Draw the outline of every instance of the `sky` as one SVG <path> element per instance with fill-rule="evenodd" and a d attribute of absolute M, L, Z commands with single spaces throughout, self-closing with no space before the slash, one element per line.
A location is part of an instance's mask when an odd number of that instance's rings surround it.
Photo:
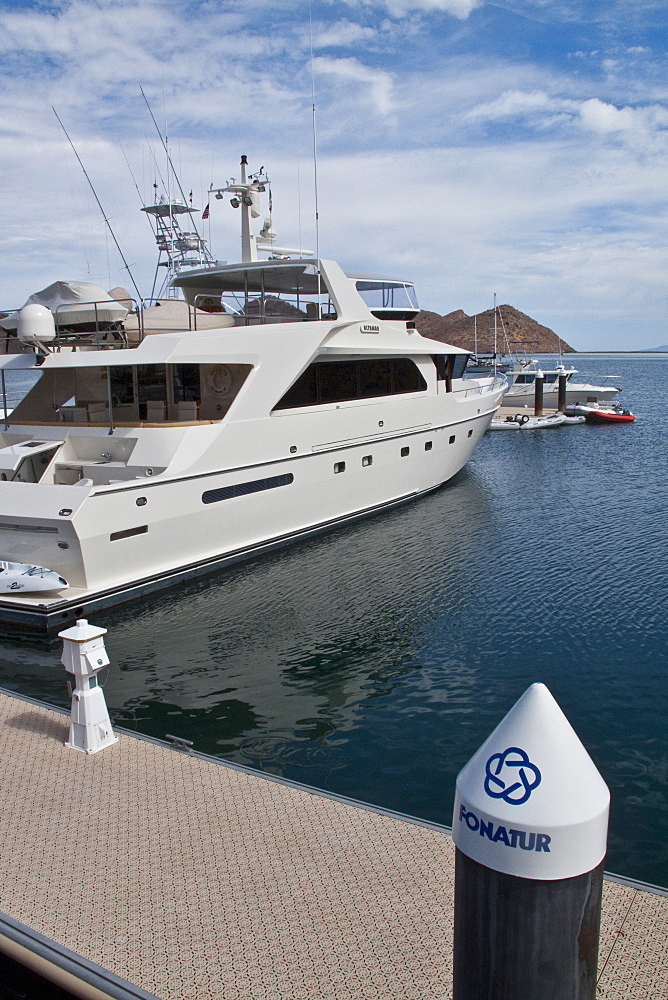
<path fill-rule="evenodd" d="M 106 288 L 133 285 L 54 109 L 70 135 L 143 297 L 150 295 L 157 255 L 149 223 L 140 208 L 166 187 L 167 170 L 161 140 L 142 96 L 143 89 L 185 189 L 200 212 L 209 200 L 207 191 L 239 176 L 239 155 L 247 154 L 251 171 L 264 165 L 272 181 L 274 227 L 282 244 L 315 248 L 314 107 L 317 156 L 318 245 L 322 256 L 338 260 L 341 266 L 414 281 L 421 307 L 443 314 L 460 308 L 470 315 L 492 307 L 494 295 L 533 317 L 579 351 L 636 350 L 668 344 L 668 208 L 666 203 L 668 151 L 668 0 L 161 0 L 0 0 L 0 215 L 0 302 L 5 309 L 20 307 L 30 294 L 59 279 L 94 281 Z M 239 257 L 239 216 L 226 200 L 211 200 L 210 222 L 197 222 L 217 259 L 233 261 Z"/>

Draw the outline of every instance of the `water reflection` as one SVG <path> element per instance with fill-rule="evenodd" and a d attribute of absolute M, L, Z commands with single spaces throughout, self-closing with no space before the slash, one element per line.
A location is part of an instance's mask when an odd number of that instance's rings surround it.
<path fill-rule="evenodd" d="M 369 701 L 386 698 L 422 665 L 418 653 L 430 625 L 446 611 L 455 621 L 466 598 L 472 550 L 487 545 L 493 519 L 485 490 L 475 476 L 465 472 L 452 484 L 420 502 L 248 564 L 187 584 L 183 588 L 95 617 L 110 630 L 108 648 L 114 664 L 105 690 L 113 719 L 159 736 L 170 730 L 195 741 L 198 748 L 212 753 L 237 754 L 280 770 L 280 746 L 295 739 L 317 741 L 354 730 L 366 716 Z"/>

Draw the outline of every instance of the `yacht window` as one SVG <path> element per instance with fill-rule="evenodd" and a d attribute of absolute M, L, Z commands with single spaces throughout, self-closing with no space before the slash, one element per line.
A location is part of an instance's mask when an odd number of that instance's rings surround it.
<path fill-rule="evenodd" d="M 288 485 L 293 482 L 294 476 L 289 473 L 277 476 L 207 491 L 202 494 L 202 502 L 206 504 L 214 503 Z"/>
<path fill-rule="evenodd" d="M 463 377 L 469 359 L 469 355 L 432 355 L 432 359 L 436 367 L 438 380 L 448 382 L 452 379 L 458 379 Z"/>
<path fill-rule="evenodd" d="M 458 379 L 463 377 L 469 357 L 468 355 L 454 355 L 452 361 L 452 379 Z"/>
<path fill-rule="evenodd" d="M 200 376 L 200 370 L 198 365 L 190 364 L 178 364 L 173 366 L 173 395 L 175 403 L 182 402 L 198 401 L 201 399 Z"/>
<path fill-rule="evenodd" d="M 407 358 L 391 358 L 333 362 L 315 362 L 304 372 L 274 408 L 279 410 L 319 404 L 423 391 L 427 390 L 427 383 L 415 363 Z"/>
<path fill-rule="evenodd" d="M 359 394 L 357 382 L 357 362 L 339 362 L 331 364 L 322 364 L 318 370 L 319 396 L 320 402 L 326 403 L 331 402 L 338 402 L 357 398 Z"/>
<path fill-rule="evenodd" d="M 419 310 L 416 294 L 413 285 L 400 282 L 378 279 L 356 280 L 356 287 L 363 300 L 371 310 L 394 310 L 398 311 L 405 310 L 410 311 Z"/>
<path fill-rule="evenodd" d="M 370 398 L 392 394 L 392 361 L 388 359 L 379 361 L 358 361 L 359 374 L 364 396 Z"/>
<path fill-rule="evenodd" d="M 111 382 L 111 392 L 113 404 L 133 404 L 135 400 L 134 397 L 133 370 L 131 366 L 127 365 L 120 366 L 112 365 L 108 369 Z"/>
<path fill-rule="evenodd" d="M 557 381 L 558 377 L 558 372 L 552 373 L 544 373 L 544 383 L 553 383 Z"/>
<path fill-rule="evenodd" d="M 525 374 L 520 374 L 516 377 L 515 382 L 517 384 L 532 384 L 535 380 L 535 374 Z"/>

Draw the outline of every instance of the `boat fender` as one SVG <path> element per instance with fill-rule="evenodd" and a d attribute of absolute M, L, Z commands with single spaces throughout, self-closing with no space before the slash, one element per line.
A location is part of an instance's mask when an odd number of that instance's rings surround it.
<path fill-rule="evenodd" d="M 530 421 L 529 420 L 529 416 L 525 414 L 520 417 L 519 421 L 521 424 L 525 424 Z"/>

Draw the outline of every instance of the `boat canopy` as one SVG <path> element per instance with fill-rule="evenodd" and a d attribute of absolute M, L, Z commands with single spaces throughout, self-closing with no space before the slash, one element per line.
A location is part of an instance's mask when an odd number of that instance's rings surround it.
<path fill-rule="evenodd" d="M 299 261 L 290 259 L 275 261 L 255 261 L 240 265 L 221 265 L 215 268 L 199 269 L 180 275 L 173 280 L 172 285 L 183 289 L 186 298 L 192 305 L 197 294 L 219 295 L 228 292 L 246 289 L 250 292 L 258 294 L 270 293 L 316 294 L 322 285 L 322 278 L 318 279 L 318 269 L 314 261 Z"/>

